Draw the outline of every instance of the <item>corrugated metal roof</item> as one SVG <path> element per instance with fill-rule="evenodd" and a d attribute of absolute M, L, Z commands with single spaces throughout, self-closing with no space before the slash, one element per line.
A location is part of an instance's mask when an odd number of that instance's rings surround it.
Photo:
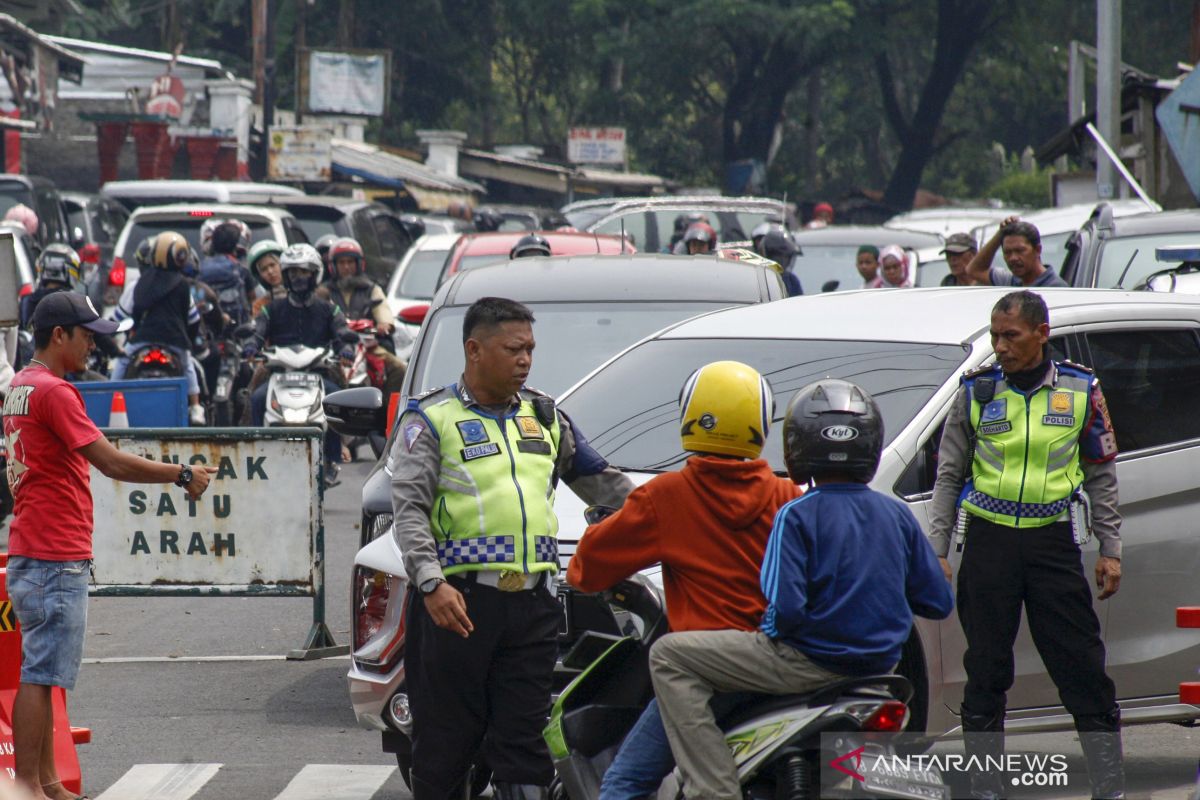
<path fill-rule="evenodd" d="M 172 54 L 164 52 L 147 50 L 67 37 L 52 35 L 46 35 L 42 37 L 72 50 L 83 53 L 91 52 L 102 53 L 129 58 L 149 60 L 167 63 L 171 60 Z M 180 55 L 176 60 L 177 65 L 185 65 L 219 72 L 223 70 L 222 63 L 216 60 Z"/>
<path fill-rule="evenodd" d="M 334 138 L 332 142 L 333 163 L 351 174 L 379 176 L 390 181 L 400 181 L 428 189 L 444 191 L 484 193 L 485 189 L 482 185 L 462 178 L 456 178 L 439 173 L 423 164 L 387 152 L 376 146 L 364 143 Z"/>

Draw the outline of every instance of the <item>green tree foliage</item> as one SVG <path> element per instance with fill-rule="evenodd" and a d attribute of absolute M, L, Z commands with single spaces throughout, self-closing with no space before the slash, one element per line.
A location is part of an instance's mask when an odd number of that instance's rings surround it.
<path fill-rule="evenodd" d="M 1041 144 L 1065 125 L 1067 43 L 1095 40 L 1095 3 L 1063 0 L 640 0 L 407 0 L 401 4 L 346 0 L 319 0 L 305 7 L 307 45 L 335 47 L 341 21 L 354 23 L 347 33 L 356 47 L 392 49 L 393 69 L 389 110 L 371 129 L 385 143 L 413 146 L 419 128 L 451 127 L 468 131 L 472 147 L 517 142 L 541 146 L 551 158 L 563 158 L 567 128 L 575 125 L 622 125 L 627 127 L 632 169 L 653 171 L 688 185 L 720 185 L 726 162 L 752 158 L 767 165 L 770 192 L 796 199 L 837 198 L 862 187 L 886 191 L 890 204 L 904 206 L 918 186 L 955 197 L 978 197 L 1019 178 L 1005 176 L 988 152 L 997 141 L 1010 153 Z M 250 0 L 79 0 L 85 13 L 65 21 L 63 34 L 163 50 L 166 13 L 174 7 L 186 53 L 216 58 L 239 75 L 251 77 Z M 1124 0 L 1124 62 L 1167 77 L 1188 53 L 1192 0 Z M 273 0 L 278 97 L 283 107 L 293 103 L 296 0 Z"/>

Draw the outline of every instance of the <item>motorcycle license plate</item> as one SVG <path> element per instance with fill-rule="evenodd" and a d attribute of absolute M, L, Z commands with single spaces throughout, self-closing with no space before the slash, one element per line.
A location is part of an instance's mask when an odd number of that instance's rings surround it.
<path fill-rule="evenodd" d="M 308 373 L 289 373 L 284 375 L 281 382 L 284 386 L 301 387 L 305 387 L 318 384 L 320 381 L 319 376 Z"/>
<path fill-rule="evenodd" d="M 915 763 L 907 763 L 905 758 L 895 756 L 894 751 L 868 746 L 863 762 L 865 768 L 862 788 L 871 796 L 898 798 L 908 798 L 912 800 L 944 800 L 948 795 L 948 791 L 937 769 L 920 767 Z"/>

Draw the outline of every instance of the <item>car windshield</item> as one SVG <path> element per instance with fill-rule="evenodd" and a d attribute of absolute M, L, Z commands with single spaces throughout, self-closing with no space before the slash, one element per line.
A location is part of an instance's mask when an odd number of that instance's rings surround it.
<path fill-rule="evenodd" d="M 165 220 L 148 219 L 132 220 L 128 223 L 130 227 L 129 233 L 124 242 L 124 251 L 114 254 L 128 261 L 139 243 L 144 239 L 168 231 L 174 231 L 184 236 L 193 248 L 200 253 L 200 229 L 207 217 L 190 217 L 185 219 Z M 265 220 L 245 220 L 250 229 L 252 243 L 273 238 L 273 229 L 270 223 Z"/>
<path fill-rule="evenodd" d="M 307 237 L 309 242 L 316 242 L 322 237 L 328 235 L 342 236 L 346 234 L 344 225 L 338 226 L 339 220 L 332 219 L 325 213 L 310 216 L 305 214 L 303 209 L 299 209 L 299 212 L 294 214 L 300 227 Z"/>
<path fill-rule="evenodd" d="M 16 181 L 0 181 L 0 218 L 11 208 L 19 204 L 23 204 L 31 208 L 35 205 L 30 189 L 23 183 Z"/>
<path fill-rule="evenodd" d="M 423 249 L 414 253 L 391 291 L 391 297 L 430 300 L 436 291 L 438 279 L 444 264 L 448 251 L 443 249 Z"/>
<path fill-rule="evenodd" d="M 756 368 L 771 384 L 775 398 L 774 429 L 767 438 L 764 456 L 775 471 L 785 471 L 780 424 L 789 401 L 797 390 L 822 377 L 850 380 L 874 395 L 884 418 L 885 443 L 890 442 L 928 401 L 932 394 L 959 370 L 967 353 L 960 345 L 893 342 L 756 339 L 657 339 L 644 343 L 609 364 L 564 399 L 562 405 L 597 450 L 613 465 L 642 472 L 681 469 L 687 457 L 680 447 L 678 397 L 686 378 L 702 365 L 718 360 L 737 360 Z"/>
<path fill-rule="evenodd" d="M 1156 272 L 1178 266 L 1180 262 L 1161 262 L 1156 259 L 1155 248 L 1176 245 L 1192 245 L 1200 243 L 1200 231 L 1168 233 L 1111 239 L 1104 243 L 1100 256 L 1095 286 L 1099 288 L 1134 288 L 1144 283 L 1147 277 Z"/>
<path fill-rule="evenodd" d="M 585 230 L 604 216 L 611 210 L 612 205 L 602 205 L 598 206 L 583 208 L 569 212 L 564 215 L 571 226 L 579 230 Z"/>
<path fill-rule="evenodd" d="M 858 245 L 819 245 L 803 244 L 801 253 L 793 263 L 793 270 L 800 279 L 806 293 L 816 293 L 825 290 L 826 285 L 832 283 L 837 284 L 830 287 L 830 291 L 839 291 L 862 288 L 863 280 L 856 268 Z"/>
<path fill-rule="evenodd" d="M 734 305 L 728 303 L 675 302 L 574 302 L 570 303 L 528 303 L 535 316 L 534 331 L 536 346 L 528 384 L 554 396 L 568 388 L 606 360 L 631 344 L 673 323 L 703 312 Z M 427 322 L 424 343 L 416 360 L 409 368 L 414 371 L 414 393 L 458 381 L 463 366 L 462 323 L 466 307 L 441 307 Z"/>
<path fill-rule="evenodd" d="M 667 252 L 674 233 L 676 219 L 684 217 L 692 213 L 701 213 L 716 232 L 720 242 L 741 241 L 749 240 L 751 232 L 769 217 L 778 218 L 778 212 L 751 210 L 723 210 L 701 209 L 696 211 L 656 209 L 652 210 L 630 210 L 595 228 L 595 232 L 618 235 L 624 232 L 642 252 Z"/>

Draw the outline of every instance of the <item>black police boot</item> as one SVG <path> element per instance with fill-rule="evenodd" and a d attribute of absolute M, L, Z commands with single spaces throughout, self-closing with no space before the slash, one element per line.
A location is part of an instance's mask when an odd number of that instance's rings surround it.
<path fill-rule="evenodd" d="M 493 782 L 495 800 L 549 800 L 549 795 L 548 787 L 526 784 L 520 784 L 501 782 Z"/>
<path fill-rule="evenodd" d="M 1004 710 L 988 715 L 971 713 L 964 706 L 961 710 L 961 719 L 964 737 L 965 753 L 969 762 L 975 762 L 979 768 L 970 770 L 970 796 L 979 800 L 997 800 L 1004 796 L 1003 770 L 1001 763 L 1004 758 Z"/>
<path fill-rule="evenodd" d="M 1093 797 L 1102 800 L 1125 798 L 1124 787 L 1123 751 L 1120 728 L 1120 709 L 1116 708 L 1106 714 L 1075 716 L 1075 722 L 1086 761 Z"/>

